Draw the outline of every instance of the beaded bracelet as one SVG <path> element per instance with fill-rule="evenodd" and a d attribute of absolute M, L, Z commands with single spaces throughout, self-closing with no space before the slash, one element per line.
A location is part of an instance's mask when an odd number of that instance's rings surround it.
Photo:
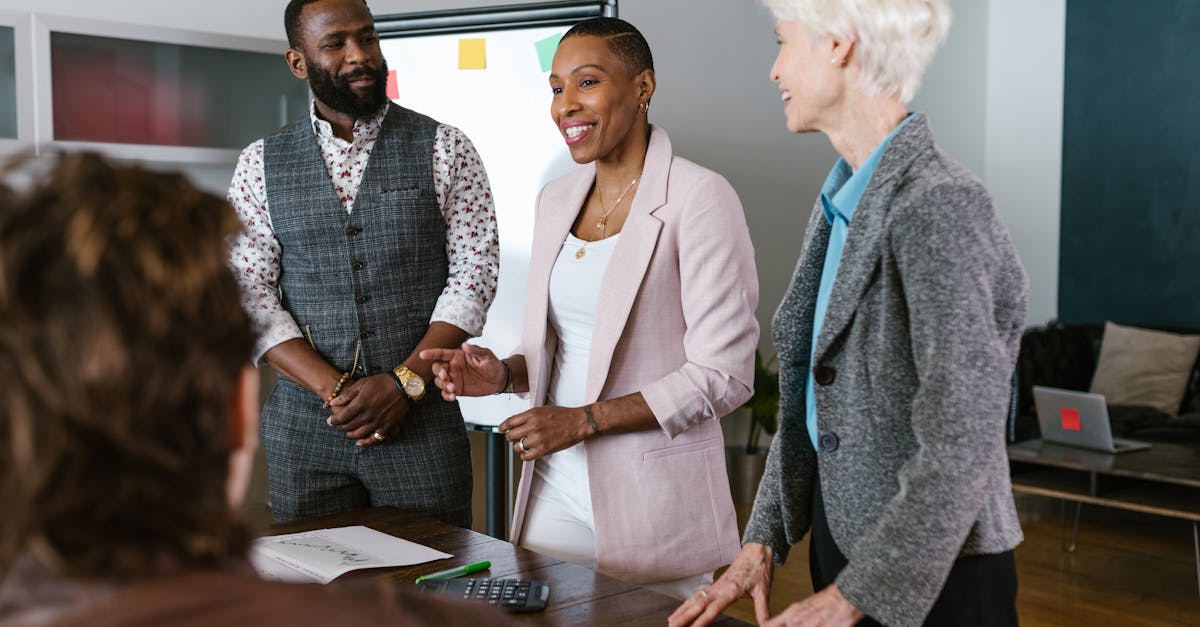
<path fill-rule="evenodd" d="M 351 377 L 351 372 L 344 372 L 341 376 L 334 389 L 326 400 L 323 407 L 328 408 L 331 404 L 333 400 L 339 396 L 345 384 Z"/>

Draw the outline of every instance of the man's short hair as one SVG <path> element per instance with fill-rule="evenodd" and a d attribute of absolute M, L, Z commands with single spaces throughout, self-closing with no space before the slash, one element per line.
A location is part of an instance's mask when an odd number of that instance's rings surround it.
<path fill-rule="evenodd" d="M 578 22 L 563 35 L 562 40 L 577 36 L 592 36 L 604 38 L 612 51 L 623 63 L 630 77 L 636 76 L 646 69 L 653 71 L 653 59 L 648 43 L 640 31 L 630 23 L 622 19 L 609 17 L 597 17 Z"/>
<path fill-rule="evenodd" d="M 290 47 L 297 50 L 301 49 L 302 42 L 303 28 L 301 24 L 301 17 L 304 7 L 320 0 L 291 0 L 285 8 L 284 17 L 284 25 L 287 38 Z M 368 6 L 366 0 L 362 0 L 364 6 Z"/>
<path fill-rule="evenodd" d="M 116 164 L 94 154 L 61 155 L 20 192 L 0 186 L 0 377 L 5 389 L 0 401 L 0 490 L 5 500 L 0 521 L 0 573 L 32 546 L 64 576 L 140 579 L 166 568 L 208 567 L 245 552 L 249 535 L 227 503 L 226 484 L 234 431 L 229 419 L 240 371 L 248 362 L 254 338 L 227 255 L 231 238 L 242 226 L 224 199 L 199 190 L 181 175 Z"/>

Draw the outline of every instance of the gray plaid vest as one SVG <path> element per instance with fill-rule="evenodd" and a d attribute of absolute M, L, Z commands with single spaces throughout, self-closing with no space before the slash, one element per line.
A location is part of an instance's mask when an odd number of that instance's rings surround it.
<path fill-rule="evenodd" d="M 320 354 L 343 373 L 351 368 L 359 341 L 362 347 L 356 377 L 387 372 L 405 359 L 427 331 L 433 310 L 447 282 L 446 225 L 435 198 L 432 164 L 437 121 L 392 104 L 369 159 L 351 214 L 346 213 L 332 184 L 308 117 L 293 123 L 266 139 L 264 148 L 267 200 L 274 230 L 282 250 L 279 284 L 284 305 Z"/>

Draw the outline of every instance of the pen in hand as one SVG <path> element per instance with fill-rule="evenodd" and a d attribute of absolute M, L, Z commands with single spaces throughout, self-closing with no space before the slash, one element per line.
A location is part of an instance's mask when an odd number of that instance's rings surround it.
<path fill-rule="evenodd" d="M 446 579 L 454 578 L 489 569 L 490 567 L 490 561 L 483 561 L 454 568 L 433 573 L 416 578 L 415 583 L 418 584 L 425 580 Z"/>

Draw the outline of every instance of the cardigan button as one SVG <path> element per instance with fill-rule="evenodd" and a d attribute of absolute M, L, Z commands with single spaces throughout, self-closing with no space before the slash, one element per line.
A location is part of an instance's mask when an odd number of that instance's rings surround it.
<path fill-rule="evenodd" d="M 831 453 L 835 451 L 839 448 L 840 441 L 837 435 L 831 432 L 827 432 L 820 435 L 818 439 L 819 450 L 823 453 Z"/>
<path fill-rule="evenodd" d="M 356 298 L 356 302 L 359 304 L 363 304 L 369 301 L 371 296 L 364 294 L 362 295 L 361 295 Z"/>
<path fill-rule="evenodd" d="M 832 384 L 836 379 L 836 371 L 834 368 L 826 366 L 818 366 L 813 371 L 814 380 L 818 385 L 827 386 Z"/>
<path fill-rule="evenodd" d="M 353 227 L 347 229 L 346 234 L 349 236 L 355 236 L 357 235 L 361 232 L 360 229 Z"/>

